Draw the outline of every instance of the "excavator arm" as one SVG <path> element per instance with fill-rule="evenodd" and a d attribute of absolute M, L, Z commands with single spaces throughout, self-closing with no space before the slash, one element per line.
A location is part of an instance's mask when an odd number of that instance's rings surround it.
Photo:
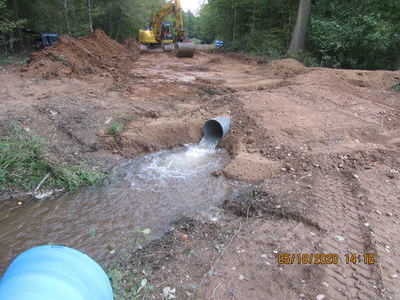
<path fill-rule="evenodd" d="M 180 4 L 180 0 L 176 0 L 171 2 L 165 3 L 162 8 L 157 11 L 154 15 L 151 23 L 151 27 L 154 34 L 155 38 L 158 42 L 161 42 L 161 36 L 162 22 L 168 15 L 173 14 L 175 17 L 175 27 L 177 31 L 177 41 L 181 42 L 184 41 L 185 36 L 183 16 L 183 12 L 182 8 Z"/>
<path fill-rule="evenodd" d="M 162 23 L 165 18 L 170 14 L 174 12 L 174 4 L 171 2 L 163 5 L 163 7 L 154 14 L 151 24 L 151 26 L 154 36 L 157 41 L 157 42 L 161 42 L 161 35 Z"/>
<path fill-rule="evenodd" d="M 183 11 L 179 0 L 173 0 L 164 4 L 154 15 L 152 19 L 151 26 L 151 30 L 148 29 L 139 31 L 139 41 L 143 44 L 162 44 L 162 27 L 163 21 L 168 15 L 173 14 L 175 18 L 176 44 L 177 53 L 175 54 L 179 57 L 193 57 L 194 51 L 194 47 L 193 43 L 183 43 L 185 39 L 185 34 L 183 16 Z"/>

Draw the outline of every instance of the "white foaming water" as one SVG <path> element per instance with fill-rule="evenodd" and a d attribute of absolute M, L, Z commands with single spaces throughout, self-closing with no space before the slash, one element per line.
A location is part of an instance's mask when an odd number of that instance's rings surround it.
<path fill-rule="evenodd" d="M 179 216 L 198 212 L 220 204 L 232 194 L 232 186 L 223 176 L 213 177 L 211 173 L 222 168 L 229 160 L 229 155 L 225 150 L 215 149 L 215 145 L 203 140 L 199 144 L 177 149 L 162 151 L 120 163 L 112 169 L 108 180 L 101 186 L 93 186 L 73 194 L 63 196 L 57 199 L 41 201 L 31 205 L 9 210 L 0 206 L 5 215 L 0 220 L 0 239 L 7 247 L 0 248 L 0 272 L 8 264 L 15 254 L 33 246 L 51 242 L 70 246 L 81 250 L 100 262 L 104 262 L 110 256 L 107 244 L 117 244 L 117 252 L 128 247 L 137 226 L 151 229 L 155 236 L 161 235 L 172 221 Z M 94 228 L 97 233 L 94 237 L 90 233 Z"/>
<path fill-rule="evenodd" d="M 214 139 L 203 137 L 197 146 L 198 148 L 202 149 L 211 150 L 215 150 L 216 146 L 218 145 L 219 139 Z"/>

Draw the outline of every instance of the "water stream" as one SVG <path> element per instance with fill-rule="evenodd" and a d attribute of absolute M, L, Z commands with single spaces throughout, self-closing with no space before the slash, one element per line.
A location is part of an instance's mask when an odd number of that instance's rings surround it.
<path fill-rule="evenodd" d="M 0 274 L 2 274 L 12 259 L 21 252 L 34 246 L 51 243 L 66 245 L 83 251 L 101 263 L 118 255 L 124 249 L 133 248 L 132 241 L 136 227 L 150 228 L 154 237 L 160 236 L 177 217 L 185 213 L 195 213 L 220 204 L 231 195 L 232 189 L 230 184 L 223 176 L 213 177 L 211 173 L 221 168 L 228 162 L 229 156 L 225 150 L 215 150 L 215 145 L 203 139 L 199 144 L 177 149 L 158 152 L 118 164 L 111 170 L 109 178 L 100 186 L 93 186 L 72 194 L 53 199 L 46 199 L 38 201 L 28 201 L 21 206 L 16 206 L 14 202 L 0 204 Z M 115 251 L 110 251 L 110 245 L 114 245 Z"/>

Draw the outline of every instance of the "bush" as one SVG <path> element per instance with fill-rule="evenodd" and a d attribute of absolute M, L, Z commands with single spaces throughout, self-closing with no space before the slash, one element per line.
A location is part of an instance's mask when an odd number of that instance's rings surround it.
<path fill-rule="evenodd" d="M 321 61 L 323 66 L 339 68 L 372 69 L 393 69 L 397 60 L 399 51 L 400 41 L 399 29 L 396 14 L 391 12 L 398 9 L 390 6 L 386 8 L 377 2 L 370 2 L 376 6 L 366 7 L 362 7 L 362 4 L 334 1 L 319 0 L 313 7 L 312 17 L 309 25 L 308 38 L 309 46 L 313 55 Z"/>

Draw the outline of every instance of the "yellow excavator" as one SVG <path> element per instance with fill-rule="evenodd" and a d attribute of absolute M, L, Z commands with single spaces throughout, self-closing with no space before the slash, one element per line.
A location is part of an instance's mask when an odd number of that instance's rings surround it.
<path fill-rule="evenodd" d="M 154 15 L 149 28 L 141 29 L 139 31 L 140 52 L 147 52 L 149 48 L 162 47 L 164 51 L 176 51 L 176 57 L 193 57 L 195 50 L 194 44 L 191 42 L 185 41 L 185 32 L 183 24 L 183 12 L 180 4 L 180 0 L 175 0 L 165 3 Z M 165 18 L 172 13 L 175 18 L 175 29 L 170 23 L 164 22 Z"/>

